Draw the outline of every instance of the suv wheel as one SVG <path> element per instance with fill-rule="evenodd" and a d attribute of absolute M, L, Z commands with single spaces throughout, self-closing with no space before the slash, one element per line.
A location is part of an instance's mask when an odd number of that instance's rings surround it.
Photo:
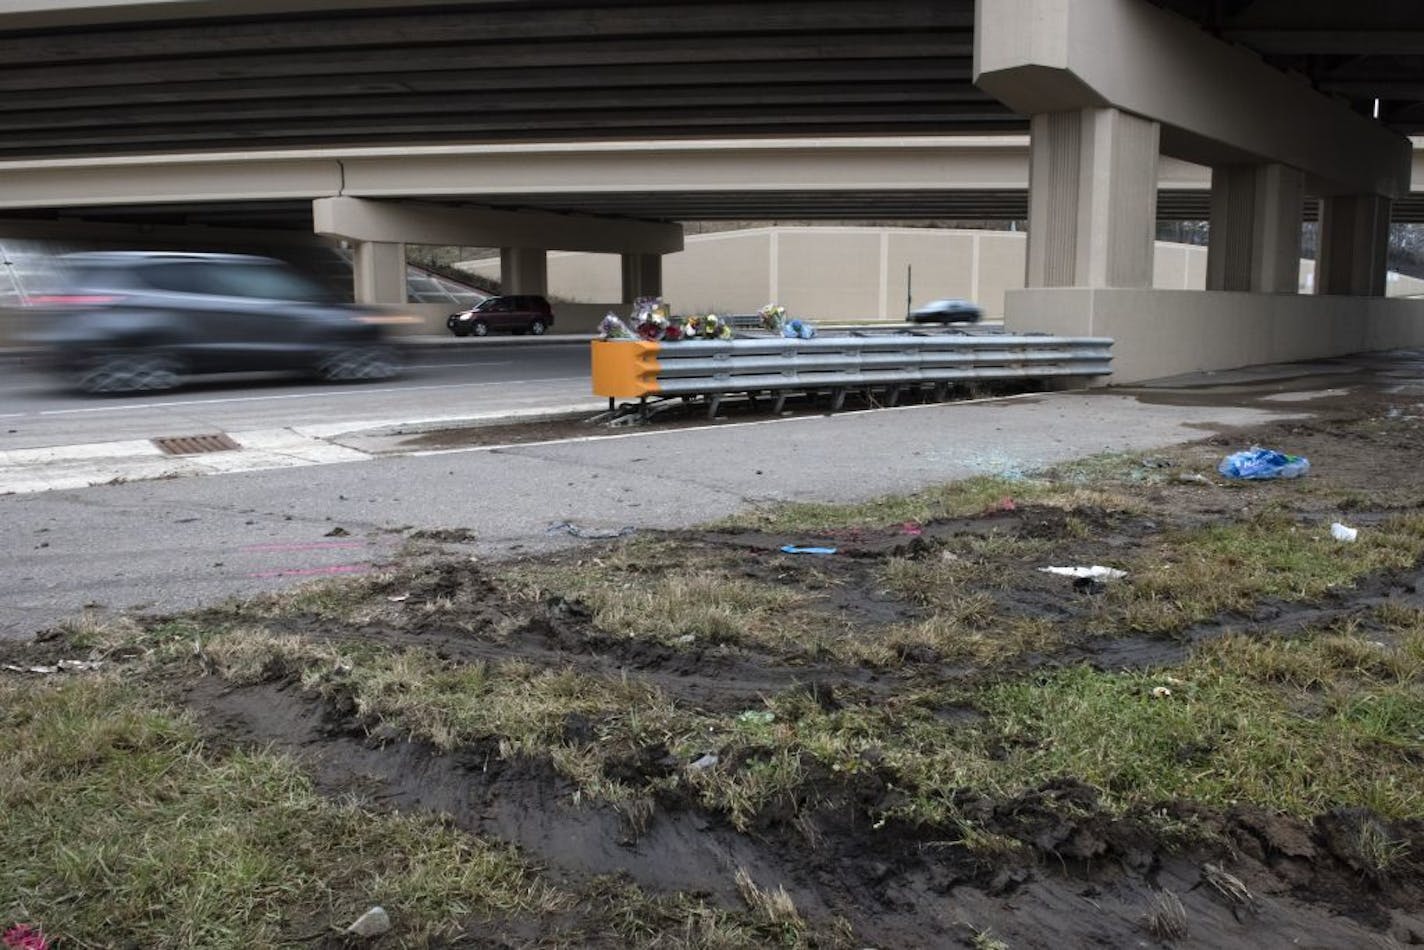
<path fill-rule="evenodd" d="M 475 320 L 471 327 L 471 331 L 475 336 L 482 337 L 487 336 L 489 331 L 487 323 L 481 320 Z"/>
<path fill-rule="evenodd" d="M 181 368 L 174 358 L 161 355 L 134 353 L 112 353 L 98 356 L 80 375 L 78 385 L 85 392 L 97 394 L 168 390 L 178 386 Z"/>
<path fill-rule="evenodd" d="M 317 365 L 318 376 L 324 381 L 333 382 L 389 379 L 399 373 L 399 362 L 395 354 L 389 347 L 378 345 L 352 347 L 332 352 Z"/>
<path fill-rule="evenodd" d="M 529 326 L 529 332 L 536 336 L 544 334 L 546 329 L 544 321 L 535 319 Z"/>

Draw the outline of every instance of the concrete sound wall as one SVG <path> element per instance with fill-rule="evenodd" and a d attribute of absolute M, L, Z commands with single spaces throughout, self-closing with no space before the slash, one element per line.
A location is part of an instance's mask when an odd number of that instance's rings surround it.
<path fill-rule="evenodd" d="M 1113 337 L 1113 385 L 1190 373 L 1424 345 L 1424 300 L 1357 297 L 1110 288 L 1043 288 L 1013 291 L 1009 295 L 1005 326 L 1012 331 Z"/>
<path fill-rule="evenodd" d="M 819 320 L 901 320 L 909 303 L 914 307 L 943 296 L 976 300 L 991 319 L 1004 315 L 1006 293 L 1024 288 L 1026 235 L 1022 232 L 903 228 L 837 227 L 772 227 L 687 236 L 684 251 L 664 256 L 664 297 L 680 312 L 753 312 L 770 301 L 779 302 L 793 314 Z M 584 302 L 621 299 L 619 258 L 612 255 L 550 252 L 548 262 L 549 291 L 559 298 Z M 1157 242 L 1154 257 L 1154 288 L 1198 291 L 1205 287 L 1207 249 L 1201 246 Z M 1424 282 L 1393 275 L 1388 288 L 1391 295 L 1424 293 Z M 499 261 L 490 259 L 460 265 L 490 278 L 499 278 Z M 1313 261 L 1302 261 L 1302 289 L 1310 290 Z"/>

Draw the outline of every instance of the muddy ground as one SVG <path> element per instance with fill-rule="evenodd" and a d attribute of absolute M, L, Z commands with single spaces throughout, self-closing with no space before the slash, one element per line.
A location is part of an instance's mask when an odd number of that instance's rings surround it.
<path fill-rule="evenodd" d="M 1424 944 L 1424 821 L 1418 816 L 1379 817 L 1359 803 L 1341 802 L 1312 816 L 1290 816 L 1255 803 L 1213 808 L 1182 798 L 1139 809 L 1109 808 L 1101 790 L 1072 775 L 1048 775 L 1008 796 L 966 787 L 954 791 L 956 807 L 983 833 L 1014 845 L 995 852 L 967 847 L 961 830 L 898 818 L 897 801 L 916 792 L 871 741 L 854 769 L 831 771 L 808 759 L 799 785 L 741 822 L 669 778 L 690 768 L 661 743 L 609 750 L 604 775 L 645 793 L 650 808 L 638 815 L 578 794 L 577 783 L 549 757 L 502 748 L 500 734 L 466 737 L 449 749 L 384 720 L 338 690 L 312 688 L 302 669 L 272 662 L 255 681 L 235 682 L 190 663 L 167 666 L 159 679 L 168 694 L 197 714 L 215 745 L 269 745 L 302 761 L 325 791 L 383 808 L 439 811 L 470 832 L 511 842 L 556 880 L 577 883 L 620 875 L 653 893 L 687 892 L 733 908 L 743 906 L 734 875 L 741 868 L 765 888 L 783 887 L 808 925 L 797 939 L 811 945 L 868 947 L 1386 946 Z M 445 537 L 428 537 L 387 574 L 350 585 L 338 612 L 302 604 L 234 605 L 145 626 L 261 624 L 266 631 L 323 644 L 428 651 L 450 666 L 511 663 L 648 685 L 691 714 L 715 716 L 760 709 L 768 698 L 804 692 L 819 707 L 890 704 L 909 690 L 1023 678 L 1079 663 L 1103 670 L 1160 668 L 1181 662 L 1195 646 L 1229 632 L 1285 637 L 1343 621 L 1365 624 L 1381 604 L 1424 609 L 1424 564 L 1380 571 L 1314 597 L 1269 596 L 1164 630 L 1114 628 L 1105 586 L 1040 573 L 1037 566 L 1122 563 L 1174 533 L 1274 510 L 1306 531 L 1342 519 L 1364 531 L 1402 512 L 1424 512 L 1424 408 L 1395 394 L 1343 392 L 1304 404 L 1315 416 L 1247 432 L 1228 432 L 1153 457 L 1111 459 L 1089 469 L 1056 473 L 1060 484 L 1111 485 L 1133 508 L 1017 500 L 1012 488 L 978 514 L 790 533 L 748 523 L 634 539 L 684 560 L 720 565 L 732 577 L 809 595 L 810 615 L 839 630 L 834 641 L 688 635 L 673 629 L 642 637 L 600 627 L 595 609 L 554 578 L 618 563 L 630 540 L 590 542 L 571 554 L 489 565 L 437 546 Z M 916 643 L 855 662 L 861 647 L 931 613 L 925 598 L 884 587 L 887 562 L 933 563 L 986 538 L 1035 542 L 1030 563 L 1015 548 L 974 576 L 958 594 L 988 598 L 993 618 L 1044 621 L 1052 635 L 1003 652 L 958 652 Z M 589 921 L 497 920 L 463 942 L 468 946 L 619 945 Z M 1313 473 L 1299 482 L 1227 484 L 1211 467 L 1223 454 L 1254 443 L 1309 456 Z M 1383 875 L 1364 865 L 1354 842 L 1365 824 L 1381 827 L 1404 855 Z M 4 662 L 32 663 L 77 654 L 63 633 L 25 647 L 2 645 Z M 563 742 L 596 746 L 601 734 L 597 716 L 568 715 Z M 756 751 L 708 747 L 729 771 L 756 767 Z M 971 726 L 985 715 L 971 703 L 942 709 L 943 722 Z M 783 544 L 835 546 L 831 557 L 783 554 Z M 663 934 L 665 945 L 684 945 L 688 935 Z M 1173 823 L 1192 829 L 1185 837 L 1163 832 Z M 651 564 L 632 583 L 663 573 Z M 607 583 L 629 582 L 622 567 Z"/>

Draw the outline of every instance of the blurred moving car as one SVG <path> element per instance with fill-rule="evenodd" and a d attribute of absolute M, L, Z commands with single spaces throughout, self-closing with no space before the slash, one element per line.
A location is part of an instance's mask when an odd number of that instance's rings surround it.
<path fill-rule="evenodd" d="M 388 341 L 386 324 L 415 320 L 338 301 L 330 290 L 279 260 L 245 255 L 169 252 L 117 251 L 63 255 L 59 260 L 66 274 L 63 292 L 31 299 L 47 311 L 33 341 L 45 348 L 47 364 L 91 394 L 173 389 L 185 375 L 277 370 L 310 372 L 327 381 L 352 381 L 390 378 L 400 371 L 399 357 Z"/>
<path fill-rule="evenodd" d="M 960 299 L 942 299 L 933 301 L 912 311 L 909 316 L 911 323 L 978 323 L 982 317 L 982 309 L 971 301 Z"/>
<path fill-rule="evenodd" d="M 456 337 L 483 336 L 495 331 L 507 331 L 519 334 L 527 333 L 541 335 L 555 323 L 551 305 L 544 297 L 536 295 L 508 295 L 488 298 L 472 309 L 453 313 L 447 319 L 447 327 Z"/>

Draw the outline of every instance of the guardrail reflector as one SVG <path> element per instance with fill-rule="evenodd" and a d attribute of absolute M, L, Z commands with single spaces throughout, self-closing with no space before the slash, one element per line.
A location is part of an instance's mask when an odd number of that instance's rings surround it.
<path fill-rule="evenodd" d="M 660 367 L 657 357 L 662 345 L 656 342 L 625 340 L 603 341 L 591 341 L 592 383 L 594 394 L 606 398 L 635 398 L 660 393 L 657 377 Z"/>

